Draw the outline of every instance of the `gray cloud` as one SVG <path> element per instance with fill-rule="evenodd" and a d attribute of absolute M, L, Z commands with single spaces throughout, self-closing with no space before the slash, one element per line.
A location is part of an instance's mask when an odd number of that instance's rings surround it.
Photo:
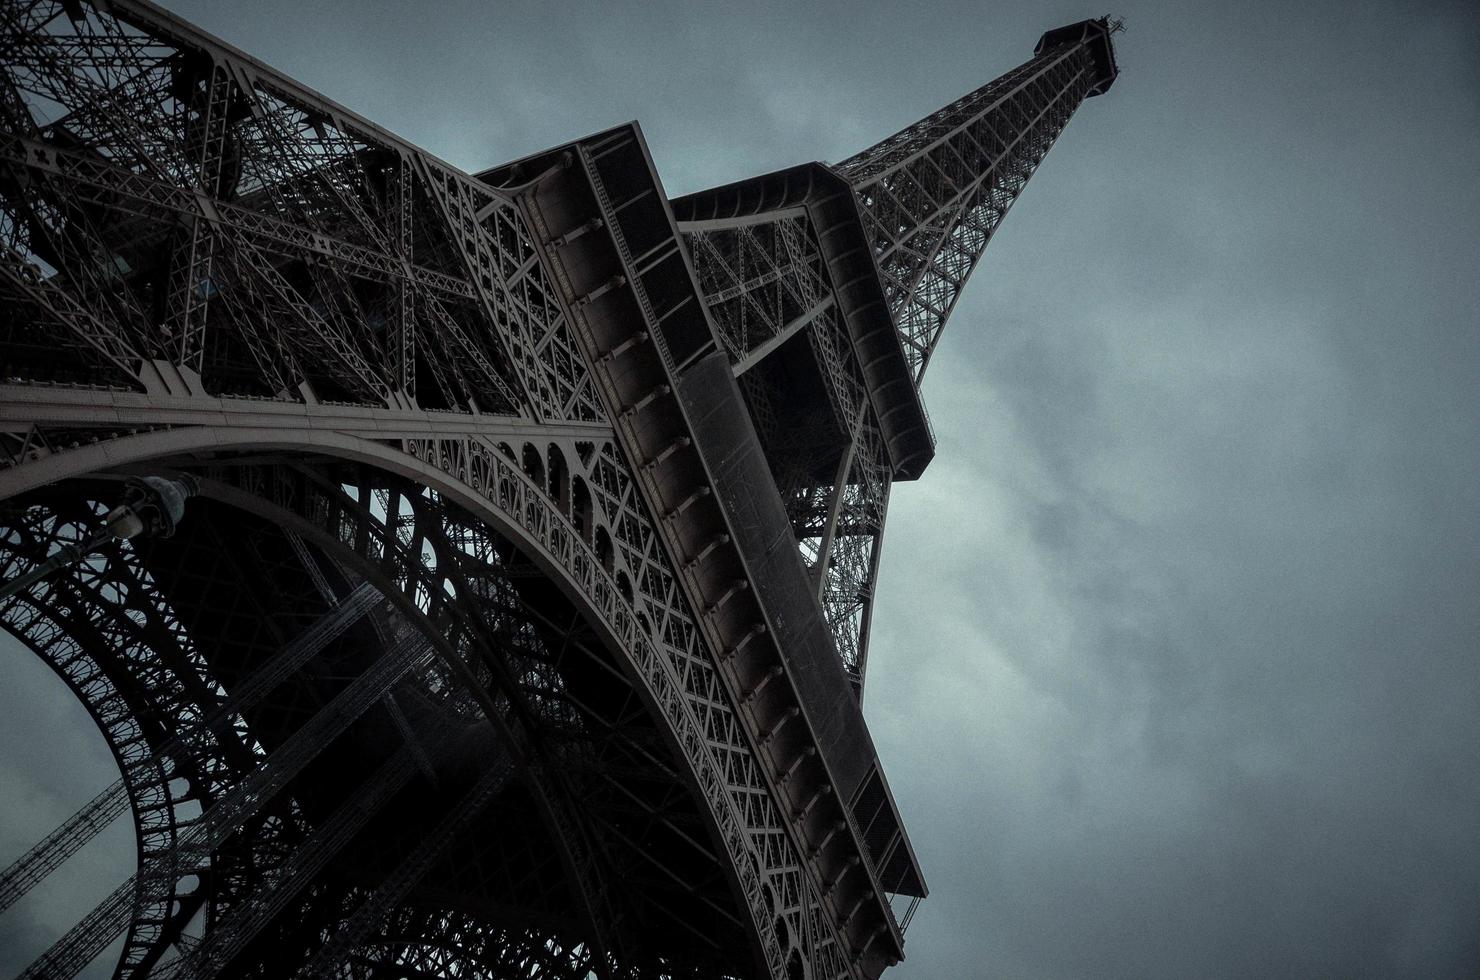
<path fill-rule="evenodd" d="M 1150 13 L 1134 17 L 1123 47 L 1129 70 L 1109 97 L 1086 104 L 987 254 L 926 389 L 943 443 L 937 468 L 895 497 L 876 650 L 900 651 L 873 664 L 869 709 L 894 762 L 893 781 L 936 889 L 931 901 L 952 911 L 922 913 L 903 976 L 1471 976 L 1480 966 L 1475 852 L 1476 668 L 1475 425 L 1476 200 L 1472 65 L 1455 40 L 1474 23 L 1373 9 L 1351 18 L 1243 8 L 1179 23 Z"/>

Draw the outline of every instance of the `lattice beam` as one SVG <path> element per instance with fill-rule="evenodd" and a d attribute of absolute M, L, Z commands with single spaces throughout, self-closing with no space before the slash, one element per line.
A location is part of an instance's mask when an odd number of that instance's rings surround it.
<path fill-rule="evenodd" d="M 917 383 L 922 377 L 958 296 L 1001 220 L 1084 97 L 1103 91 L 1113 79 L 1113 55 L 1108 54 L 1108 36 L 1116 27 L 1104 20 L 1085 22 L 1077 33 L 1050 32 L 1030 61 L 872 147 L 838 164 L 837 169 L 852 182 L 863 210 L 888 300 Z"/>

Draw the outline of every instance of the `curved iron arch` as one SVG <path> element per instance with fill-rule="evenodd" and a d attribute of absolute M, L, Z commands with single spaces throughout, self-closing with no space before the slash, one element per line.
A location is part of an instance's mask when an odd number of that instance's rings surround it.
<path fill-rule="evenodd" d="M 578 609 L 583 609 L 606 647 L 616 650 L 654 709 L 672 727 L 672 739 L 697 797 L 705 802 L 711 835 L 731 857 L 726 869 L 741 907 L 749 912 L 747 925 L 759 959 L 769 967 L 782 952 L 776 933 L 774 903 L 761 894 L 761 859 L 751 848 L 733 800 L 723 791 L 724 781 L 708 753 L 702 750 L 704 731 L 684 703 L 682 682 L 618 587 L 583 536 L 520 468 L 496 451 L 456 461 L 441 457 L 442 444 L 430 441 L 409 444 L 420 453 L 330 431 L 298 432 L 284 439 L 282 431 L 194 427 L 141 433 L 71 450 L 48 459 L 43 474 L 11 471 L 12 484 L 86 475 L 98 467 L 184 461 L 179 457 L 201 452 L 298 451 L 358 462 L 416 481 L 473 513 L 522 549 Z M 250 506 L 250 494 L 221 496 L 240 506 Z M 208 482 L 205 493 L 218 493 Z M 308 525 L 299 530 L 314 533 Z"/>
<path fill-rule="evenodd" d="M 686 709 L 682 681 L 658 648 L 659 642 L 612 577 L 605 573 L 594 551 L 520 466 L 493 452 L 484 461 L 491 468 L 473 473 L 471 480 L 448 482 L 453 475 L 421 458 L 374 445 L 385 453 L 347 454 L 343 457 L 403 476 L 409 468 L 417 485 L 434 490 L 456 504 L 473 503 L 475 507 L 462 507 L 521 550 L 597 631 L 601 644 L 625 666 L 648 696 L 649 709 L 673 727 L 669 740 L 677 758 L 691 764 L 696 758 L 714 762 L 703 750 L 704 730 Z M 774 941 L 775 907 L 760 894 L 759 856 L 750 851 L 737 814 L 731 813 L 729 826 L 710 824 L 710 835 L 731 854 L 731 883 L 739 908 L 747 908 L 762 925 L 748 930 L 758 959 L 763 959 L 763 935 Z M 279 521 L 297 520 L 294 529 L 320 546 L 331 549 L 344 543 L 300 515 L 278 510 L 255 489 L 231 487 L 209 476 L 201 477 L 202 494 Z M 706 774 L 685 774 L 694 793 L 713 808 L 715 798 L 731 804 L 717 768 Z M 362 566 L 355 570 L 373 582 L 377 573 L 372 567 Z M 354 560 L 347 552 L 339 557 Z"/>
<path fill-rule="evenodd" d="M 250 764 L 249 747 L 230 744 L 201 722 L 222 706 L 210 700 L 217 689 L 210 671 L 130 545 L 120 542 L 85 560 L 80 568 L 0 606 L 0 624 L 60 677 L 92 717 L 119 768 L 123 799 L 109 800 L 109 822 L 123 805 L 132 811 L 137 866 L 143 871 L 165 861 L 167 874 L 139 874 L 130 903 L 132 911 L 117 971 L 145 970 L 157 962 L 204 898 L 199 886 L 210 873 L 209 866 L 180 863 L 179 837 L 194 807 L 207 808 L 222 787 Z M 91 491 L 66 499 L 27 502 L 0 543 L 0 553 L 9 554 L 15 572 L 45 559 L 52 543 L 88 533 L 82 529 L 100 523 L 106 508 Z M 160 721 L 165 718 L 185 720 L 188 740 Z M 197 879 L 197 888 L 181 887 L 190 878 Z M 49 541 L 36 536 L 42 526 Z"/>

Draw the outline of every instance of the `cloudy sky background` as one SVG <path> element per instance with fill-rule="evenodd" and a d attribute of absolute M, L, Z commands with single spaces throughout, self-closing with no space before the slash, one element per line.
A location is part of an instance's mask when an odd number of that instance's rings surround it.
<path fill-rule="evenodd" d="M 1480 17 L 1469 4 L 1126 4 L 1118 85 L 1083 106 L 1006 221 L 959 306 L 925 383 L 940 450 L 924 479 L 894 491 L 868 680 L 867 713 L 931 888 L 892 978 L 1334 976 L 1480 976 L 1480 520 L 1480 412 Z M 1102 12 L 1070 3 L 801 5 L 219 3 L 174 1 L 172 9 L 456 164 L 474 170 L 637 117 L 671 195 L 811 159 L 838 160 L 1025 60 L 1042 30 Z M 54 680 L 7 647 L 0 861 L 8 861 L 116 775 L 89 723 Z M 0 922 L 0 972 L 17 969 L 71 921 L 58 909 L 84 886 L 59 881 Z M 103 894 L 132 869 L 128 833 L 100 841 L 73 871 Z"/>

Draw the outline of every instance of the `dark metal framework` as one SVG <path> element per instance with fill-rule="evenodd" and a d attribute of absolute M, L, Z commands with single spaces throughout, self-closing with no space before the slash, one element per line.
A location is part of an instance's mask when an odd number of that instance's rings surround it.
<path fill-rule="evenodd" d="M 919 475 L 934 449 L 917 386 L 955 299 L 997 223 L 1080 101 L 1114 81 L 1111 23 L 1091 20 L 1044 35 L 1033 61 L 835 168 L 816 163 L 669 202 L 634 124 L 479 174 L 461 172 L 143 0 L 3 0 L 0 28 L 0 574 L 11 580 L 96 534 L 131 475 L 190 476 L 199 488 L 174 536 L 116 542 L 0 604 L 0 625 L 46 661 L 94 715 L 122 777 L 0 875 L 1 912 L 127 809 L 136 827 L 139 870 L 33 963 L 26 976 L 72 976 L 122 935 L 117 976 L 873 978 L 903 954 L 903 932 L 926 889 L 859 710 L 889 485 Z"/>

